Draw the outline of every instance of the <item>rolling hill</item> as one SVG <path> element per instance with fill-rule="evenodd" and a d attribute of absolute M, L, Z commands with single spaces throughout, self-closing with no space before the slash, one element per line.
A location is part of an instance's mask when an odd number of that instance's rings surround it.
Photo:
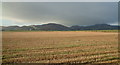
<path fill-rule="evenodd" d="M 23 26 L 22 27 L 16 26 L 7 26 L 9 27 L 2 26 L 2 31 L 10 31 L 19 30 L 30 31 L 34 30 L 43 31 L 69 31 L 74 30 L 72 31 L 77 30 L 118 30 L 118 27 L 120 26 L 116 26 L 105 24 L 98 24 L 86 26 L 81 26 L 77 25 L 69 27 L 65 26 L 61 24 L 51 23 L 47 23 L 49 24 L 37 25 Z"/>

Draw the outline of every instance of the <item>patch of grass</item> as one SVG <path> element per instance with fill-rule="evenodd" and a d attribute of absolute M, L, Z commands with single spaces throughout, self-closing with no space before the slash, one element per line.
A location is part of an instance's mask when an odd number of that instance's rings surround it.
<path fill-rule="evenodd" d="M 84 31 L 88 31 L 99 32 L 118 32 L 120 30 L 82 30 Z"/>

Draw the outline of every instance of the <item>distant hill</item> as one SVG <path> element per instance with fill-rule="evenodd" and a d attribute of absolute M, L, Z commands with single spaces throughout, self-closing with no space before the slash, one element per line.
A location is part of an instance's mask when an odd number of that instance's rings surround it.
<path fill-rule="evenodd" d="M 60 24 L 52 23 L 47 23 L 49 24 L 37 25 L 23 26 L 22 27 L 16 26 L 7 26 L 9 27 L 2 26 L 2 31 L 10 31 L 19 30 L 30 31 L 34 30 L 43 31 L 67 31 L 74 30 L 72 31 L 77 30 L 117 30 L 118 28 L 118 26 L 109 25 L 107 24 L 98 24 L 86 26 L 79 26 L 79 25 L 68 27 Z"/>
<path fill-rule="evenodd" d="M 40 25 L 36 25 L 24 26 L 20 27 L 18 26 L 14 26 L 2 27 L 3 32 L 4 31 L 8 31 L 19 30 L 34 30 L 47 31 L 65 31 L 72 30 L 68 27 L 60 24 L 53 23 L 49 23 L 47 24 Z"/>
<path fill-rule="evenodd" d="M 70 30 L 70 28 L 60 24 L 50 23 L 46 24 L 40 25 L 34 25 L 35 30 L 39 30 L 48 31 L 65 31 Z"/>
<path fill-rule="evenodd" d="M 85 26 L 81 26 L 75 25 L 77 26 L 71 26 L 70 28 L 73 30 L 117 30 L 118 28 L 118 26 L 114 26 L 106 24 L 94 24 L 96 25 Z"/>

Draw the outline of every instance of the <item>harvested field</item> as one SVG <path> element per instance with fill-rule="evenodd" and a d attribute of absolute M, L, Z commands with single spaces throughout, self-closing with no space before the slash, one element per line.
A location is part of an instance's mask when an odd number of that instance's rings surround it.
<path fill-rule="evenodd" d="M 3 63 L 109 63 L 118 62 L 118 33 L 116 32 L 93 32 L 75 31 L 44 31 L 40 32 L 38 31 L 34 32 L 34 31 L 32 32 L 3 32 Z"/>

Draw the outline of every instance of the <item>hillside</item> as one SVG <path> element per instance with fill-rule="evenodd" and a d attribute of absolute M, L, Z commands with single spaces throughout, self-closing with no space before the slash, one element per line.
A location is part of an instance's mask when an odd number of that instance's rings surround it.
<path fill-rule="evenodd" d="M 78 26 L 78 25 L 70 27 L 72 30 L 117 30 L 118 28 L 118 26 L 114 26 L 106 24 L 94 24 L 96 25 L 84 26 Z"/>
<path fill-rule="evenodd" d="M 68 27 L 60 24 L 52 23 L 47 23 L 49 24 L 37 25 L 23 26 L 22 27 L 16 26 L 7 26 L 9 27 L 2 26 L 2 31 L 10 31 L 19 30 L 30 31 L 34 30 L 41 31 L 69 31 L 74 30 L 72 31 L 77 30 L 117 30 L 119 26 L 115 26 L 106 24 L 98 24 L 86 26 L 79 26 L 79 25 Z"/>

